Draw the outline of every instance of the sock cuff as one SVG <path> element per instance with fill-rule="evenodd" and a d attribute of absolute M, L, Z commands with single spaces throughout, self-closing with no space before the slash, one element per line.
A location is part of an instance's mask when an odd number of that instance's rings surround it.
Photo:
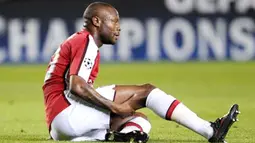
<path fill-rule="evenodd" d="M 163 92 L 158 88 L 153 89 L 149 94 L 148 94 L 145 105 L 146 105 L 146 107 L 150 106 L 147 104 L 149 104 L 152 99 L 153 101 L 153 96 L 150 95 L 158 94 L 159 92 Z"/>
<path fill-rule="evenodd" d="M 156 88 L 152 90 L 147 97 L 145 106 L 147 107 L 153 111 L 162 118 L 166 119 L 166 115 L 168 112 L 169 108 L 171 105 L 176 99 L 176 98 L 170 95 L 168 95 L 163 91 L 157 88 Z M 173 105 L 175 105 L 174 103 Z M 169 113 L 171 113 L 170 111 Z"/>
<path fill-rule="evenodd" d="M 137 128 L 141 131 L 143 131 L 143 128 L 138 124 L 134 122 L 130 121 L 126 123 L 125 124 L 123 128 L 131 126 L 133 126 Z"/>
<path fill-rule="evenodd" d="M 150 130 L 151 130 L 151 126 L 150 122 L 146 119 L 141 117 L 136 117 L 132 119 L 124 124 L 122 129 L 121 132 L 130 132 L 130 131 L 139 129 L 139 130 L 144 132 L 148 134 L 149 134 Z"/>
<path fill-rule="evenodd" d="M 176 100 L 175 99 L 169 107 L 166 113 L 165 118 L 167 120 L 171 120 L 171 119 L 173 112 L 175 109 L 180 103 L 180 101 Z"/>

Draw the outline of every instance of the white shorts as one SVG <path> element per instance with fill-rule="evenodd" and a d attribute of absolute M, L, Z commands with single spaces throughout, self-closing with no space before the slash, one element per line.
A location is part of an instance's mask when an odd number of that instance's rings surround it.
<path fill-rule="evenodd" d="M 60 140 L 83 141 L 92 141 L 103 140 L 105 139 L 105 135 L 107 131 L 110 127 L 110 112 L 106 110 L 97 107 L 85 101 L 80 99 L 76 96 L 72 95 L 70 92 L 66 91 L 65 94 L 67 100 L 72 104 L 56 116 L 52 122 L 51 127 L 50 136 L 55 140 Z M 115 92 L 113 89 L 116 85 L 112 85 L 108 86 L 98 87 L 96 90 L 99 94 L 112 101 L 114 100 Z"/>

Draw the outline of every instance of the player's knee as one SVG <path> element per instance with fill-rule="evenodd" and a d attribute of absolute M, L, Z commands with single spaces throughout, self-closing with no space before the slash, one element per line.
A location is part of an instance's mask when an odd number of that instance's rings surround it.
<path fill-rule="evenodd" d="M 148 95 L 152 90 L 156 88 L 155 86 L 149 83 L 142 85 L 144 88 L 146 92 L 146 95 Z"/>
<path fill-rule="evenodd" d="M 148 117 L 144 114 L 141 112 L 134 112 L 136 113 L 132 116 L 139 117 L 141 117 L 147 120 L 148 120 Z"/>

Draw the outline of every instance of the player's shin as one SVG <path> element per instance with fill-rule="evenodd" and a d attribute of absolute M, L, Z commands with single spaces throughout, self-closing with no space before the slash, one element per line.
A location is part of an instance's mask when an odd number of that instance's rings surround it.
<path fill-rule="evenodd" d="M 212 137 L 213 133 L 213 130 L 211 126 L 211 123 L 200 118 L 183 104 L 178 101 L 177 99 L 170 95 L 168 95 L 160 89 L 156 88 L 157 89 L 152 90 L 149 94 L 146 101 L 146 107 L 150 108 L 152 110 L 158 115 L 163 118 L 167 120 L 171 120 L 176 122 L 186 127 L 203 136 L 208 139 Z"/>

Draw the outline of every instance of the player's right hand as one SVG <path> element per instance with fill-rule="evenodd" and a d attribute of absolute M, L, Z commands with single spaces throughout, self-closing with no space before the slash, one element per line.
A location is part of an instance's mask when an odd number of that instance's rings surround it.
<path fill-rule="evenodd" d="M 124 118 L 124 117 L 131 116 L 135 113 L 135 110 L 130 106 L 128 102 L 126 102 L 122 104 L 116 104 L 118 103 L 114 104 L 114 110 L 113 112 L 118 115 L 119 115 Z"/>

